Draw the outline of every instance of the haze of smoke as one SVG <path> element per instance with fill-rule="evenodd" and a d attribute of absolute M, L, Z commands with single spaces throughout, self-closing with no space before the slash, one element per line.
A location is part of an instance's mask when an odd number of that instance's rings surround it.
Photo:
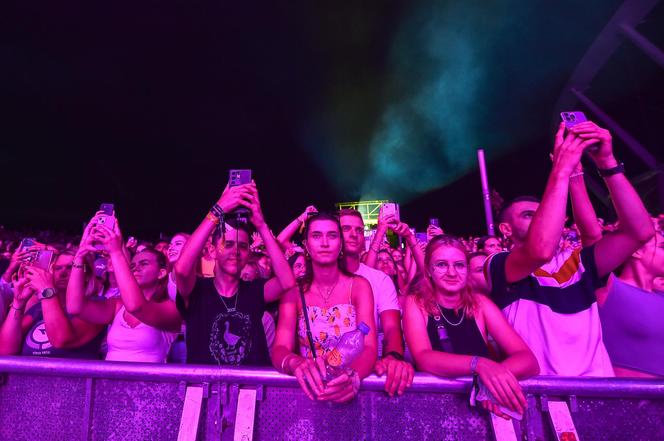
<path fill-rule="evenodd" d="M 386 198 L 403 202 L 414 196 L 449 183 L 465 173 L 475 165 L 475 151 L 478 146 L 476 116 L 481 107 L 478 97 L 478 85 L 485 81 L 488 69 L 486 65 L 487 38 L 477 34 L 487 32 L 487 23 L 479 23 L 480 19 L 485 20 L 491 13 L 471 15 L 466 6 L 450 5 L 437 10 L 429 8 L 419 10 L 404 26 L 395 41 L 391 56 L 394 73 L 394 88 L 404 90 L 403 94 L 386 108 L 379 127 L 369 146 L 369 168 L 362 190 L 363 199 Z"/>

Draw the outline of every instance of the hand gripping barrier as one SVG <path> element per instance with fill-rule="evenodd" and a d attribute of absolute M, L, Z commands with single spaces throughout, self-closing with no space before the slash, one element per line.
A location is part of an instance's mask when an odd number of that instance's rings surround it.
<path fill-rule="evenodd" d="M 425 374 L 417 374 L 413 385 L 402 397 L 389 398 L 383 391 L 384 379 L 372 376 L 364 380 L 360 394 L 353 402 L 343 405 L 310 401 L 301 391 L 295 379 L 270 369 L 222 368 L 210 366 L 105 362 L 31 357 L 0 357 L 0 440 L 252 440 L 496 440 L 489 413 L 468 406 L 470 378 L 443 379 Z M 569 411 L 579 440 L 664 440 L 664 380 L 535 377 L 522 383 L 529 407 L 522 421 L 508 426 L 513 435 L 498 434 L 498 439 L 552 440 L 577 438 L 572 432 L 555 435 L 550 418 L 551 409 L 559 409 L 561 400 Z"/>

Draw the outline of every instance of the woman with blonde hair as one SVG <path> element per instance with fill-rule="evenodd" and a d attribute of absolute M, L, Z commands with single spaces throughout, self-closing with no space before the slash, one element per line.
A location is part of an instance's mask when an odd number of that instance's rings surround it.
<path fill-rule="evenodd" d="M 426 248 L 424 274 L 419 273 L 410 286 L 404 308 L 404 332 L 407 344 L 419 370 L 443 377 L 453 377 L 476 374 L 501 406 L 523 415 L 526 405 L 526 400 L 517 380 L 538 374 L 539 367 L 533 354 L 521 338 L 508 323 L 499 309 L 485 296 L 473 294 L 468 284 L 468 254 L 461 240 L 449 235 L 440 235 L 431 240 Z M 493 360 L 487 344 L 489 334 L 493 337 L 504 356 L 503 360 Z M 495 404 L 483 400 L 482 406 L 501 416 L 505 416 Z"/>

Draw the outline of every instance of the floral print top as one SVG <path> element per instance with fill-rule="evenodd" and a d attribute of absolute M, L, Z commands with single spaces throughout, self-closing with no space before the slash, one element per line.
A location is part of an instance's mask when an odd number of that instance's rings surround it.
<path fill-rule="evenodd" d="M 317 356 L 324 356 L 335 347 L 343 334 L 356 329 L 356 313 L 354 305 L 350 304 L 337 304 L 326 308 L 315 306 L 307 306 L 307 309 L 312 335 Z M 310 345 L 307 336 L 304 316 L 301 311 L 298 318 L 298 337 L 301 355 L 308 358 L 312 358 L 311 354 Z"/>

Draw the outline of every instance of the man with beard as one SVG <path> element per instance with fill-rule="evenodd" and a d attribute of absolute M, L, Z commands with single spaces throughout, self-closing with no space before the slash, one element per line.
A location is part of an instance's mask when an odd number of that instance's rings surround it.
<path fill-rule="evenodd" d="M 591 122 L 585 122 L 568 129 L 561 123 L 555 139 L 552 170 L 541 202 L 531 197 L 517 198 L 504 206 L 498 218 L 500 232 L 514 245 L 511 251 L 494 254 L 486 261 L 485 272 L 490 283 L 490 296 L 503 311 L 510 323 L 524 339 L 537 358 L 541 375 L 590 376 L 613 376 L 613 370 L 603 340 L 595 291 L 604 285 L 603 278 L 620 265 L 653 236 L 654 232 L 650 218 L 635 190 L 624 175 L 624 166 L 614 158 L 610 133 Z M 585 150 L 593 159 L 609 190 L 619 221 L 618 230 L 604 236 L 592 245 L 575 249 L 559 249 L 565 218 L 570 181 L 581 177 L 575 171 Z"/>

